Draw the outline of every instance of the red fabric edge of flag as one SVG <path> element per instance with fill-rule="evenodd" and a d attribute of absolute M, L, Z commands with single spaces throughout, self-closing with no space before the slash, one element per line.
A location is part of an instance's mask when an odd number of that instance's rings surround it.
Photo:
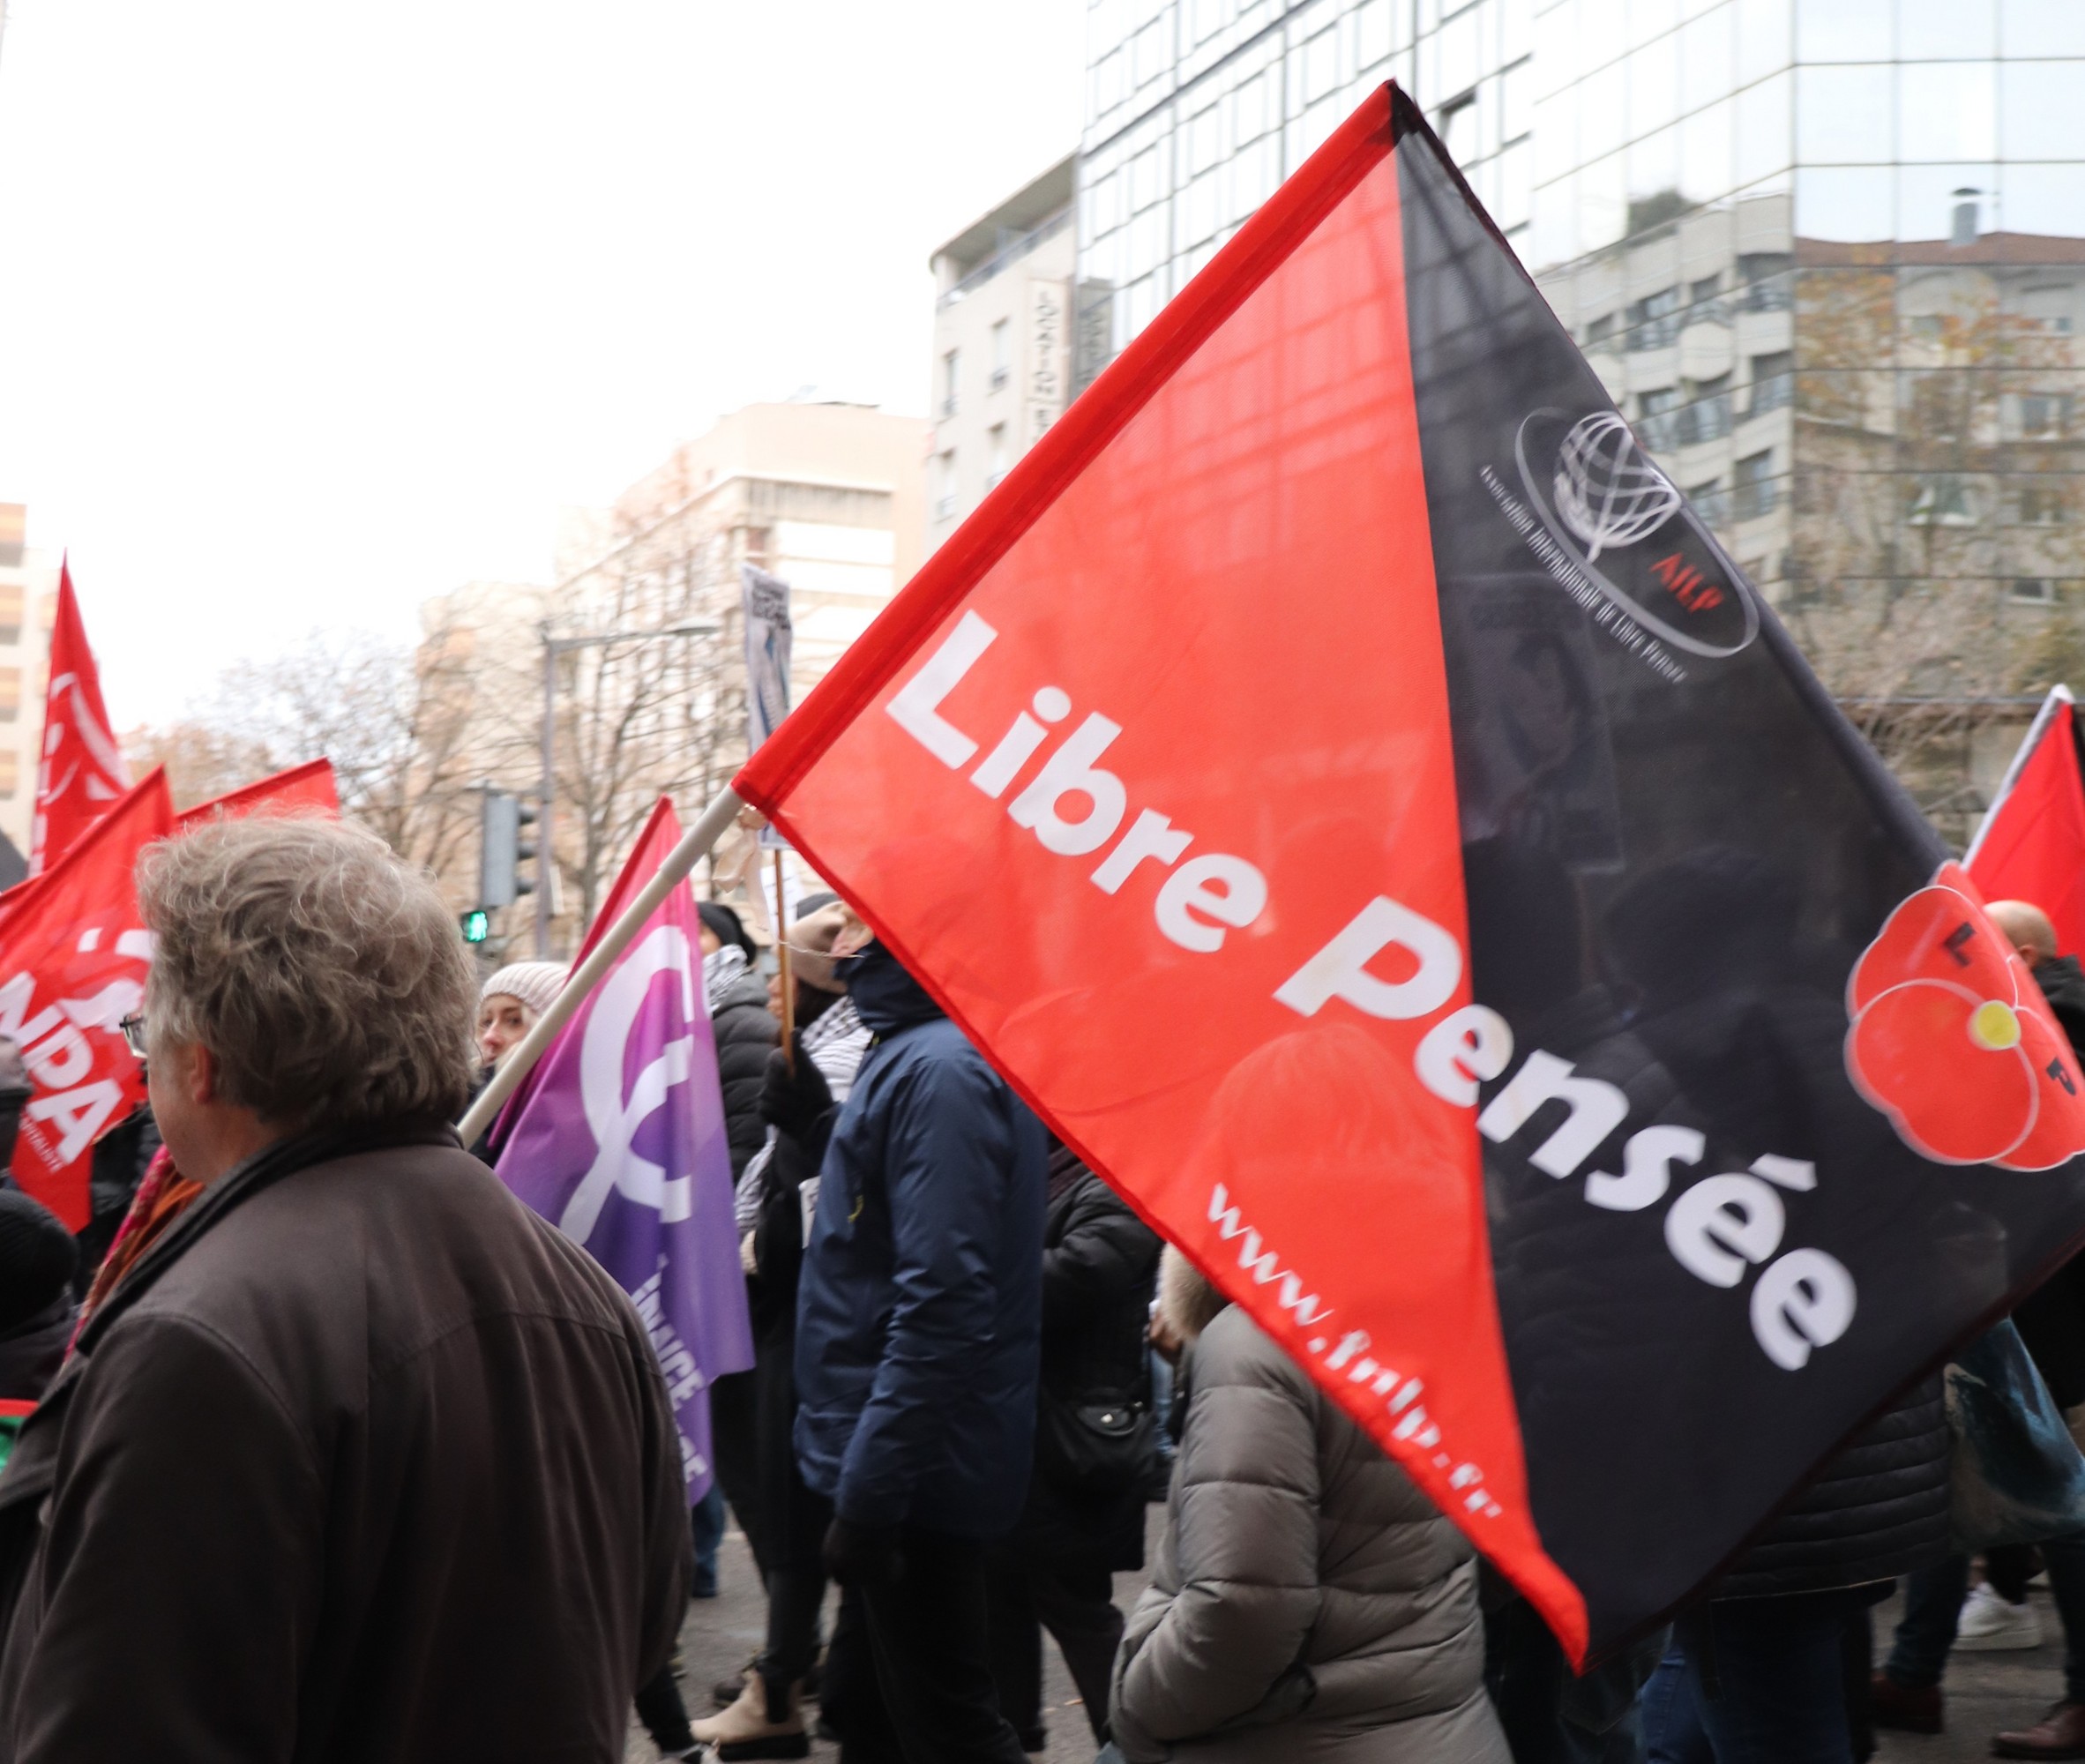
<path fill-rule="evenodd" d="M 2056 721 L 2072 712 L 2074 700 L 2068 687 L 2060 684 L 2051 688 L 2012 758 L 1996 791 L 1960 861 L 1973 874 L 1975 864 L 1988 836 L 1998 825 L 2023 772 Z M 2070 735 L 2074 745 L 2077 740 L 2074 718 Z M 2081 771 L 2085 773 L 2085 754 L 2081 754 Z"/>
<path fill-rule="evenodd" d="M 738 773 L 732 788 L 769 815 L 818 757 L 884 688 L 990 568 L 1205 340 L 1290 254 L 1317 225 L 1394 146 L 1392 85 L 1375 90 L 1073 403 L 915 576 Z"/>
<path fill-rule="evenodd" d="M 183 811 L 176 816 L 176 826 L 182 831 L 201 824 L 223 811 L 237 811 L 249 804 L 265 801 L 285 789 L 300 785 L 323 773 L 329 781 L 333 777 L 330 759 L 324 757 L 283 770 Z M 336 814 L 338 811 L 337 786 L 334 792 Z"/>

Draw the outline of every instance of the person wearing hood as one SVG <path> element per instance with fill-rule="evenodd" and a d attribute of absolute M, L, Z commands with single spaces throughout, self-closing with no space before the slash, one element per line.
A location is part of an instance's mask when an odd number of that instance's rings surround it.
<path fill-rule="evenodd" d="M 822 1711 L 851 1764 L 1021 1764 L 1021 1745 L 998 1709 L 989 1660 L 985 1544 L 1011 1529 L 1026 1499 L 1036 1416 L 1047 1140 L 1042 1125 L 886 946 L 857 932 L 836 946 L 841 978 L 873 1040 L 825 1154 L 797 1295 L 795 1449 L 805 1484 L 834 1509 L 822 1553 L 844 1594 L 823 1675 Z"/>
<path fill-rule="evenodd" d="M 1207 1764 L 1508 1764 L 1509 1752 L 1483 1686 L 1484 1646 L 1474 1550 L 1424 1495 L 1245 1313 L 1226 1301 L 1175 1248 L 1162 1258 L 1159 1310 L 1170 1337 L 1184 1342 L 1188 1407 L 1153 1581 L 1132 1610 L 1115 1665 L 1110 1718 L 1114 1744 L 1130 1764 L 1185 1757 Z"/>

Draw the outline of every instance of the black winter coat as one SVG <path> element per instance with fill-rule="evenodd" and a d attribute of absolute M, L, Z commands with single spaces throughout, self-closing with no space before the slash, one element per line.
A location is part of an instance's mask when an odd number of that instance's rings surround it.
<path fill-rule="evenodd" d="M 766 985 L 758 975 L 747 973 L 728 990 L 712 1014 L 732 1174 L 735 1181 L 766 1140 L 766 1128 L 759 1106 L 770 1051 L 779 1044 L 781 1028 L 767 1007 Z"/>
<path fill-rule="evenodd" d="M 1075 1406 L 1112 1401 L 1152 1401 L 1145 1341 L 1162 1243 L 1113 1191 L 1061 1145 L 1051 1155 L 1042 1255 L 1041 1403 Z M 1091 1495 L 1066 1489 L 1050 1480 L 1046 1416 L 1039 1432 L 1035 1472 L 1020 1525 L 1022 1542 L 1031 1550 L 1094 1559 L 1110 1571 L 1141 1567 L 1147 1473 L 1121 1490 Z"/>
<path fill-rule="evenodd" d="M 1828 1461 L 1820 1475 L 1747 1549 L 1713 1592 L 1715 1598 L 1749 1597 L 1845 1588 L 1894 1579 L 1935 1560 L 1948 1551 L 1949 1437 L 1940 1379 L 1934 1376 L 1916 1387 Z"/>
<path fill-rule="evenodd" d="M 1149 1394 L 1145 1342 L 1162 1242 L 1112 1190 L 1061 1145 L 1051 1155 L 1043 1239 L 1041 1385 L 1046 1395 L 1071 1402 Z"/>

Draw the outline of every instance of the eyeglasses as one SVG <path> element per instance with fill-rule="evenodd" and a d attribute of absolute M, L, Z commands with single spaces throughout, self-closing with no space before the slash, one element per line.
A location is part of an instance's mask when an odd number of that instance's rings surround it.
<path fill-rule="evenodd" d="M 122 1018 L 117 1026 L 131 1053 L 143 1059 L 146 1053 L 145 1017 L 140 1013 L 133 1013 Z"/>

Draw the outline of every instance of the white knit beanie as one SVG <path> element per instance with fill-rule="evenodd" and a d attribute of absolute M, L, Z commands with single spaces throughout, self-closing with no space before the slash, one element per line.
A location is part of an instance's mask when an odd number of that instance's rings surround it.
<path fill-rule="evenodd" d="M 512 996 L 520 1001 L 534 1016 L 540 1016 L 557 996 L 566 977 L 566 968 L 561 964 L 545 961 L 526 961 L 509 964 L 494 972 L 481 989 L 480 1003 L 496 995 Z"/>

